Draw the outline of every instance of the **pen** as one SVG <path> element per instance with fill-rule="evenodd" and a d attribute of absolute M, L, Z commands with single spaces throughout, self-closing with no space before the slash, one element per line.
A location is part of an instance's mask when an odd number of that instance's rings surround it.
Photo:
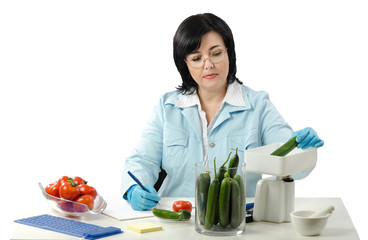
<path fill-rule="evenodd" d="M 246 206 L 246 210 L 248 210 L 254 208 L 254 204 L 252 201 L 251 203 L 247 203 Z"/>
<path fill-rule="evenodd" d="M 246 203 L 246 223 L 249 223 L 254 221 L 253 218 L 253 213 L 254 203 L 252 202 L 248 203 Z"/>
<path fill-rule="evenodd" d="M 150 193 L 148 189 L 144 187 L 142 183 L 129 171 L 127 172 L 134 181 L 145 191 Z M 154 201 L 157 203 L 159 202 Z"/>

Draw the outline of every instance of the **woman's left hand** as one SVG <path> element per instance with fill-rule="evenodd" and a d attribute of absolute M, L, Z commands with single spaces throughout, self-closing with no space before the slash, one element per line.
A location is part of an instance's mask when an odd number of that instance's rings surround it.
<path fill-rule="evenodd" d="M 298 143 L 297 147 L 302 149 L 306 149 L 310 147 L 314 147 L 316 148 L 320 147 L 324 145 L 324 141 L 320 139 L 314 129 L 308 127 L 301 130 L 297 131 L 292 134 L 292 136 L 293 138 L 296 134 L 297 136 L 296 140 Z"/>

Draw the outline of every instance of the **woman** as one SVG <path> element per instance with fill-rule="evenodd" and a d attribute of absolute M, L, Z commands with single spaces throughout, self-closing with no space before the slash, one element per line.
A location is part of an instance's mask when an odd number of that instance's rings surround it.
<path fill-rule="evenodd" d="M 131 204 L 134 210 L 142 210 L 154 207 L 160 199 L 153 187 L 158 178 L 161 168 L 165 170 L 167 175 L 160 191 L 161 196 L 194 197 L 195 193 L 195 163 L 210 160 L 217 158 L 217 164 L 221 165 L 226 159 L 229 152 L 234 152 L 237 147 L 240 159 L 244 162 L 244 150 L 277 142 L 285 142 L 292 136 L 297 134 L 298 148 L 321 147 L 323 143 L 312 128 L 306 128 L 294 133 L 270 101 L 266 92 L 257 92 L 245 86 L 236 78 L 236 57 L 233 36 L 230 28 L 223 20 L 212 14 L 207 13 L 191 16 L 183 21 L 178 28 L 174 38 L 174 60 L 182 79 L 182 85 L 175 91 L 164 94 L 156 105 L 149 121 L 138 143 L 131 156 L 126 159 L 122 177 L 122 194 Z M 246 180 L 247 197 L 254 196 L 256 183 L 261 178 L 261 174 L 247 173 Z M 143 191 L 128 175 L 127 171 L 133 172 L 145 185 L 150 192 Z M 303 178 L 310 172 L 295 174 L 294 178 Z"/>

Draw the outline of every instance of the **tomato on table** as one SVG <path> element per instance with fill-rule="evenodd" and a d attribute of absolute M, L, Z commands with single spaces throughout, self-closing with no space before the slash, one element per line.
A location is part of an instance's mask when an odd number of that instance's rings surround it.
<path fill-rule="evenodd" d="M 74 210 L 78 212 L 86 212 L 87 210 L 85 206 L 84 205 L 76 204 L 78 203 L 85 204 L 91 210 L 93 209 L 94 205 L 94 198 L 92 196 L 88 195 L 83 195 L 76 199 L 74 204 L 73 205 Z"/>
<path fill-rule="evenodd" d="M 185 201 L 181 200 L 179 201 L 175 201 L 173 204 L 173 211 L 175 212 L 179 212 L 181 209 L 186 210 L 190 212 L 192 211 L 192 205 L 190 201 Z"/>

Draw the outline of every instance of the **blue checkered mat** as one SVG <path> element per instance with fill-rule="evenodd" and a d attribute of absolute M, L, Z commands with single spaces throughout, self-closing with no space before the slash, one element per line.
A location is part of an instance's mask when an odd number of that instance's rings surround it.
<path fill-rule="evenodd" d="M 22 219 L 15 220 L 15 222 L 31 226 L 53 231 L 73 236 L 81 238 L 90 239 L 96 239 L 116 234 L 123 233 L 121 229 L 113 227 L 103 227 L 91 224 L 89 224 L 69 219 L 53 216 L 46 214 Z"/>

